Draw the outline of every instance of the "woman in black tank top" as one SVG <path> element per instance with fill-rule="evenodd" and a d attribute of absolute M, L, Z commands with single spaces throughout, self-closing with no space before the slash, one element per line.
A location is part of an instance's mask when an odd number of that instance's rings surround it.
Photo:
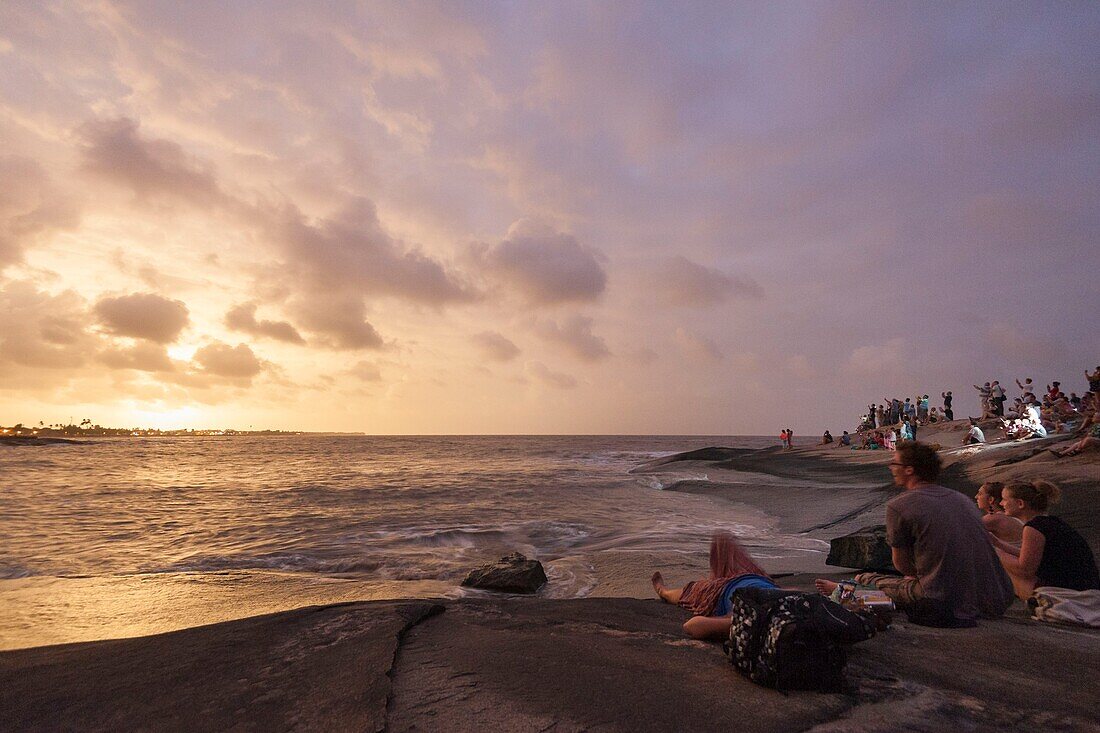
<path fill-rule="evenodd" d="M 1058 500 L 1061 491 L 1053 484 L 1045 481 L 1035 481 L 1028 483 L 1014 483 L 1003 488 L 1002 503 L 1006 514 L 1025 523 L 1021 545 L 1017 548 L 994 537 L 991 538 L 1002 564 L 1012 579 L 1016 595 L 1023 600 L 1029 598 L 1036 587 L 1050 586 L 1075 590 L 1100 589 L 1100 576 L 1093 553 L 1084 537 L 1059 518 L 1045 514 L 1047 508 Z"/>

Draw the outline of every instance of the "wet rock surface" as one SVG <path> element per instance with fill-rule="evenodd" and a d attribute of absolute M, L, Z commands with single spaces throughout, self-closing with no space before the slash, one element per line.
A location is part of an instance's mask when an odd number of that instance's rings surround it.
<path fill-rule="evenodd" d="M 508 593 L 529 594 L 537 592 L 548 580 L 541 563 L 536 560 L 530 560 L 520 553 L 514 551 L 497 562 L 485 565 L 470 572 L 462 582 L 462 586 Z"/>

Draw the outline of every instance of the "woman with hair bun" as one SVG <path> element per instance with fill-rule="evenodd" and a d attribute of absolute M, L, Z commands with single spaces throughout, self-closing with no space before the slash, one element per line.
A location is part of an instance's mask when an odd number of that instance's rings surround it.
<path fill-rule="evenodd" d="M 991 534 L 991 540 L 1004 567 L 1012 580 L 1016 596 L 1026 601 L 1036 588 L 1046 586 L 1078 590 L 1100 589 L 1100 576 L 1094 556 L 1086 540 L 1060 518 L 1045 514 L 1049 506 L 1057 502 L 1060 496 L 1059 488 L 1048 481 L 1037 481 L 1013 483 L 1004 487 L 1001 502 L 1006 514 L 1024 523 L 1022 542 L 1018 548 Z"/>

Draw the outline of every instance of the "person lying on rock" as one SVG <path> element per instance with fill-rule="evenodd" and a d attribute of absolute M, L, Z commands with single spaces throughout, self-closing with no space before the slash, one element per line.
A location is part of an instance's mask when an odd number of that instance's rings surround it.
<path fill-rule="evenodd" d="M 886 505 L 887 541 L 891 547 L 893 565 L 903 576 L 863 572 L 854 578 L 858 584 L 884 591 L 900 610 L 908 610 L 912 621 L 918 611 L 937 617 L 933 625 L 973 626 L 977 617 L 1000 618 L 1013 600 L 1013 585 L 998 560 L 975 504 L 960 493 L 936 484 L 941 468 L 940 458 L 931 446 L 915 441 L 900 443 L 889 466 L 895 484 L 905 490 Z M 821 593 L 831 595 L 837 584 L 820 578 L 814 584 Z"/>
<path fill-rule="evenodd" d="M 1077 455 L 1083 452 L 1090 451 L 1100 450 L 1100 425 L 1095 425 L 1090 433 L 1084 437 L 1063 449 L 1056 451 L 1056 455 L 1060 457 L 1069 457 Z"/>
<path fill-rule="evenodd" d="M 1037 587 L 1054 587 L 1075 590 L 1089 590 L 1100 589 L 1100 572 L 1089 544 L 1081 535 L 1060 518 L 1045 514 L 1048 507 L 1059 500 L 1061 492 L 1057 486 L 1047 481 L 1037 481 L 1010 483 L 1002 491 L 1002 505 L 1006 514 L 1024 523 L 1021 545 L 1015 546 L 994 537 L 992 541 L 1001 562 L 1011 578 L 1016 596 L 1027 601 Z"/>
<path fill-rule="evenodd" d="M 732 623 L 730 612 L 732 594 L 736 589 L 753 587 L 774 589 L 778 587 L 729 532 L 719 532 L 712 537 L 710 548 L 710 577 L 690 582 L 681 589 L 668 589 L 660 572 L 654 572 L 651 581 L 656 592 L 663 601 L 691 610 L 695 615 L 684 624 L 684 630 L 694 639 L 725 638 L 729 636 Z"/>
<path fill-rule="evenodd" d="M 1019 519 L 1007 515 L 1004 511 L 1002 505 L 1002 493 L 1004 486 L 1003 482 L 993 481 L 987 481 L 980 486 L 975 496 L 976 505 L 982 513 L 982 521 L 987 531 L 995 537 L 1018 548 L 1022 538 L 1024 525 Z"/>

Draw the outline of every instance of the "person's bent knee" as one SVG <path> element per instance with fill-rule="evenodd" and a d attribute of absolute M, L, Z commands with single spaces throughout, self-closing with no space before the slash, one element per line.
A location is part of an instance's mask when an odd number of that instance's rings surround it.
<path fill-rule="evenodd" d="M 695 639 L 705 639 L 707 634 L 706 624 L 703 617 L 699 616 L 694 616 L 683 624 L 684 631 L 691 637 Z"/>
<path fill-rule="evenodd" d="M 718 617 L 696 616 L 687 621 L 684 625 L 685 632 L 694 639 L 718 639 L 729 635 L 732 621 L 731 616 Z"/>

